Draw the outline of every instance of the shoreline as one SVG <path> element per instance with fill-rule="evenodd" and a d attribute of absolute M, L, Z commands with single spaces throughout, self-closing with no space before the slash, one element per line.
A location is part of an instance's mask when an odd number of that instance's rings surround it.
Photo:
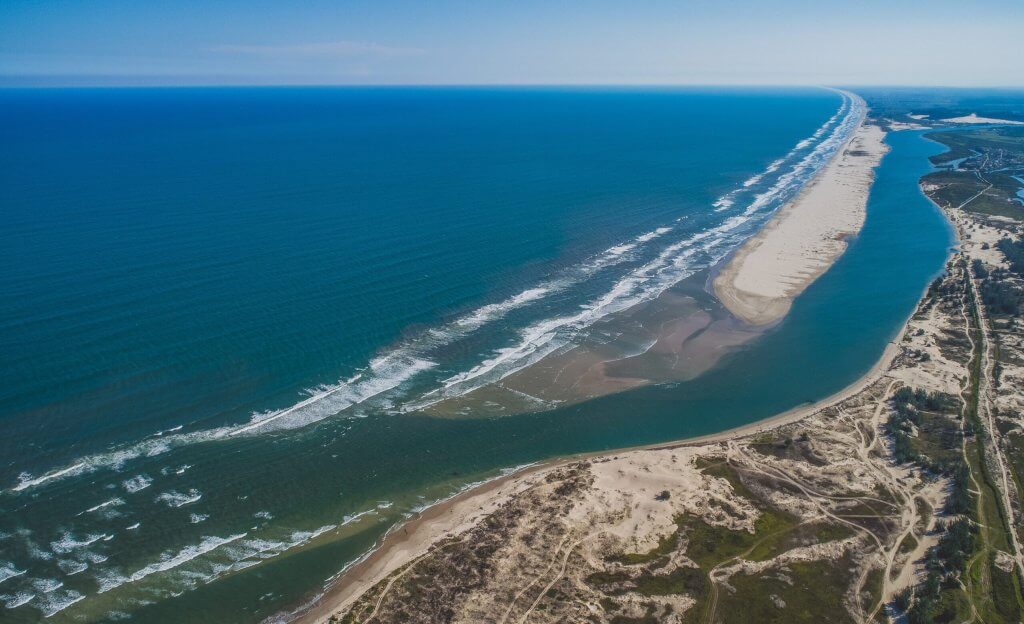
<path fill-rule="evenodd" d="M 863 391 L 888 373 L 899 351 L 899 337 L 905 333 L 914 311 L 901 325 L 894 339 L 890 340 L 874 365 L 855 381 L 824 399 L 811 404 L 805 404 L 766 418 L 711 434 L 647 445 L 620 448 L 559 457 L 533 464 L 514 472 L 496 477 L 457 493 L 395 526 L 361 559 L 339 574 L 321 596 L 313 601 L 303 613 L 288 621 L 293 624 L 328 624 L 330 617 L 356 600 L 365 592 L 404 566 L 422 556 L 443 539 L 469 529 L 480 518 L 494 511 L 519 491 L 531 485 L 530 476 L 580 461 L 635 451 L 658 450 L 710 445 L 742 439 L 804 420 Z"/>
<path fill-rule="evenodd" d="M 883 141 L 886 133 L 878 126 L 866 123 L 866 106 L 859 96 L 849 94 L 859 101 L 862 111 L 856 128 L 831 159 L 795 198 L 786 203 L 766 225 L 731 255 L 711 282 L 713 292 L 731 314 L 752 326 L 770 325 L 782 319 L 790 309 L 793 299 L 830 268 L 847 248 L 846 238 L 858 234 L 865 220 L 867 199 L 874 177 L 874 172 L 888 148 Z"/>

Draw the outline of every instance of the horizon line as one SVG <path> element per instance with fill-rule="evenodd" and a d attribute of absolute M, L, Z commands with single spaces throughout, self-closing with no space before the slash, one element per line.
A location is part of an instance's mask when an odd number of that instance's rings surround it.
<path fill-rule="evenodd" d="M 114 84 L 110 83 L 28 84 L 5 84 L 5 79 L 12 77 L 0 75 L 0 89 L 6 90 L 81 89 L 185 89 L 282 88 L 313 89 L 350 88 L 355 89 L 424 88 L 451 89 L 468 88 L 664 88 L 817 88 L 825 89 L 848 88 L 939 89 L 984 90 L 1024 90 L 1024 84 L 1014 85 L 969 85 L 922 83 L 837 83 L 833 84 L 817 83 L 712 83 L 690 82 L 671 83 L 663 82 L 638 83 L 592 82 L 585 83 L 527 82 L 455 82 L 433 83 L 426 82 L 362 83 L 221 83 L 190 83 Z"/>

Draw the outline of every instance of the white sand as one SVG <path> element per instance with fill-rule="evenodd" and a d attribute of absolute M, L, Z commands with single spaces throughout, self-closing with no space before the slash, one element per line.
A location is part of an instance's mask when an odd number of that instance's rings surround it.
<path fill-rule="evenodd" d="M 916 123 L 893 121 L 888 121 L 888 127 L 889 131 L 896 132 L 910 130 L 919 130 L 930 129 L 930 127 Z"/>
<path fill-rule="evenodd" d="M 781 319 L 789 311 L 793 299 L 830 267 L 846 248 L 845 238 L 859 231 L 865 219 L 867 199 L 875 168 L 888 149 L 883 142 L 885 132 L 877 126 L 865 125 L 862 118 L 861 124 L 844 147 L 803 190 L 799 196 L 782 208 L 760 233 L 747 242 L 734 256 L 713 282 L 715 293 L 733 315 L 752 325 L 765 325 Z"/>
<path fill-rule="evenodd" d="M 970 124 L 997 124 L 1020 125 L 1024 125 L 1024 122 L 984 117 L 979 117 L 976 113 L 972 113 L 969 115 L 941 120 L 949 123 Z"/>

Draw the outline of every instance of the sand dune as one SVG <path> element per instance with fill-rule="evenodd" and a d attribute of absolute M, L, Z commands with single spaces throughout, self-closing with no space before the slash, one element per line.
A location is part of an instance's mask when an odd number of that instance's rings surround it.
<path fill-rule="evenodd" d="M 985 117 L 981 117 L 974 113 L 968 115 L 959 117 L 944 119 L 942 121 L 951 123 L 966 124 L 994 124 L 1017 125 L 1024 125 L 1024 122 L 994 118 Z"/>

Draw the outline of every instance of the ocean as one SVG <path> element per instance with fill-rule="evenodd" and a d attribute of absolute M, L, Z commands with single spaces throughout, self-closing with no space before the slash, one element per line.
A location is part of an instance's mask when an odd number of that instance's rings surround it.
<path fill-rule="evenodd" d="M 916 186 L 937 146 L 915 133 L 893 133 L 869 203 L 866 227 L 835 266 L 804 293 L 781 324 L 732 352 L 702 374 L 587 400 L 547 401 L 531 410 L 498 402 L 439 416 L 438 402 L 478 396 L 534 364 L 586 342 L 621 342 L 615 319 L 670 292 L 688 292 L 698 301 L 709 271 L 754 232 L 828 160 L 854 126 L 858 101 L 826 89 L 362 89 L 259 89 L 0 90 L 0 208 L 0 547 L 0 619 L 13 622 L 60 621 L 247 622 L 285 618 L 401 519 L 482 479 L 553 456 L 657 442 L 726 429 L 829 396 L 863 374 L 880 355 L 947 256 L 951 231 Z"/>

